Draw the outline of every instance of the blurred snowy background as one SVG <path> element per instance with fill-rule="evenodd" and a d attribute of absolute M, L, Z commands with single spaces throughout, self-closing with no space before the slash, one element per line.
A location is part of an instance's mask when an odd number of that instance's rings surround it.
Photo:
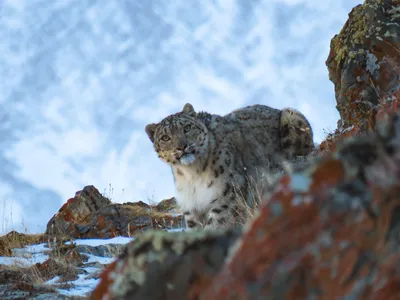
<path fill-rule="evenodd" d="M 316 142 L 320 142 L 326 132 L 335 128 L 339 116 L 335 108 L 334 90 L 325 65 L 331 39 L 343 26 L 352 7 L 363 2 L 358 0 L 66 0 L 0 0 L 0 226 L 1 233 L 13 229 L 43 232 L 49 219 L 65 201 L 86 185 L 92 184 L 118 202 L 149 200 L 156 202 L 173 194 L 173 181 L 168 167 L 158 160 L 144 131 L 145 125 L 150 122 L 157 122 L 167 115 L 181 110 L 185 102 L 191 102 L 196 109 L 222 114 L 246 105 L 260 103 L 279 108 L 291 106 L 300 110 L 309 118 L 314 129 Z"/>

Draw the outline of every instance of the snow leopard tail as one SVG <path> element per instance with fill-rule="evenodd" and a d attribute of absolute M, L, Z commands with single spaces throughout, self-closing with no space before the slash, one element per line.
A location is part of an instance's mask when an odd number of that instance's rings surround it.
<path fill-rule="evenodd" d="M 314 148 L 313 137 L 313 132 L 311 127 L 308 121 L 304 115 L 298 111 L 292 108 L 286 108 L 281 111 L 280 123 L 281 143 L 282 149 L 286 157 L 290 159 L 299 156 L 305 156 L 309 154 Z"/>

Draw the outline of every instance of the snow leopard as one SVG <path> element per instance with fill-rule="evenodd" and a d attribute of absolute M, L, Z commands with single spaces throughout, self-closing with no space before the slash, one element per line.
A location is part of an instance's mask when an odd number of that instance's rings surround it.
<path fill-rule="evenodd" d="M 245 203 L 250 204 L 252 182 L 258 182 L 262 176 L 269 172 L 280 169 L 281 162 L 285 159 L 289 160 L 297 156 L 305 156 L 311 152 L 314 147 L 312 130 L 309 122 L 303 114 L 292 108 L 276 109 L 265 105 L 257 104 L 235 110 L 228 114 L 223 116 L 206 112 L 196 112 L 191 104 L 187 103 L 180 112 L 167 116 L 158 123 L 151 123 L 146 126 L 145 130 L 159 158 L 171 167 L 174 180 L 176 193 L 175 197 L 178 204 L 183 213 L 187 230 L 202 229 L 230 228 L 243 223 L 243 200 L 240 204 L 238 199 L 245 199 Z"/>

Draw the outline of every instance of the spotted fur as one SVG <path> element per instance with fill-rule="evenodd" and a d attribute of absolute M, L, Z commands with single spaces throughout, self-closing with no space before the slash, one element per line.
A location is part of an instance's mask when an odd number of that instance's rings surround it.
<path fill-rule="evenodd" d="M 214 115 L 204 112 L 195 113 L 192 104 L 186 104 L 181 112 L 166 117 L 160 123 L 147 125 L 145 130 L 154 147 L 160 159 L 171 166 L 175 183 L 177 201 L 183 211 L 188 229 L 230 227 L 237 223 L 241 217 L 240 206 L 237 199 L 244 198 L 249 202 L 251 197 L 250 189 L 251 181 L 259 182 L 261 177 L 266 173 L 279 169 L 281 159 L 295 156 L 308 154 L 312 148 L 312 130 L 306 118 L 300 113 L 292 109 L 279 110 L 263 105 L 255 105 L 236 110 L 225 116 Z"/>

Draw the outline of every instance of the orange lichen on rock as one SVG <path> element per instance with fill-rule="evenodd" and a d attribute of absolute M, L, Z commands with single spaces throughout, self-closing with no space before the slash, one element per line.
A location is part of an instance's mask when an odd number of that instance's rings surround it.
<path fill-rule="evenodd" d="M 109 299 L 197 299 L 212 280 L 222 265 L 230 247 L 237 237 L 239 233 L 231 232 L 207 233 L 201 231 L 193 232 L 189 235 L 183 232 L 168 233 L 160 231 L 153 231 L 139 235 L 135 241 L 131 242 L 123 253 L 113 265 L 109 266 L 101 276 L 101 280 L 92 295 L 92 300 Z"/>
<path fill-rule="evenodd" d="M 79 238 L 110 238 L 118 236 L 129 236 L 139 231 L 143 231 L 149 229 L 161 229 L 177 227 L 181 227 L 182 216 L 178 214 L 171 215 L 170 211 L 176 208 L 176 203 L 174 198 L 168 199 L 155 206 L 151 206 L 141 201 L 133 203 L 113 203 L 107 198 L 100 194 L 98 190 L 92 186 L 86 186 L 83 190 L 76 193 L 75 197 L 68 200 L 51 219 L 48 223 L 46 233 L 51 236 L 55 236 Z"/>
<path fill-rule="evenodd" d="M 336 186 L 343 177 L 344 171 L 344 167 L 342 163 L 338 160 L 331 159 L 333 160 L 328 160 L 323 162 L 315 168 L 312 173 L 312 178 L 309 189 L 312 193 L 317 193 L 333 186 Z"/>
<path fill-rule="evenodd" d="M 372 0 L 366 0 L 364 4 L 356 6 L 349 15 L 348 20 L 339 34 L 332 39 L 330 52 L 326 64 L 329 70 L 329 76 L 335 86 L 337 105 L 341 118 L 339 128 L 347 128 L 351 126 L 358 126 L 362 132 L 374 130 L 375 126 L 375 115 L 386 101 L 390 100 L 399 92 L 400 64 L 400 32 L 398 25 L 400 3 L 395 0 L 380 1 Z"/>
<path fill-rule="evenodd" d="M 373 0 L 367 0 L 361 5 L 357 5 L 351 12 L 348 19 L 340 33 L 332 39 L 330 52 L 326 62 L 329 72 L 329 78 L 334 83 L 337 106 L 341 118 L 338 122 L 338 128 L 321 143 L 317 153 L 322 154 L 335 150 L 336 143 L 348 137 L 375 130 L 377 120 L 383 112 L 397 111 L 400 92 L 400 29 L 397 24 L 399 19 L 400 2 L 396 0 L 379 1 Z"/>
<path fill-rule="evenodd" d="M 79 236 L 79 231 L 76 225 L 79 224 L 85 224 L 89 222 L 95 212 L 101 208 L 111 204 L 110 200 L 102 196 L 96 188 L 92 186 L 87 186 L 82 190 L 77 192 L 74 198 L 69 199 L 50 220 L 47 225 L 46 233 L 52 235 L 60 235 Z"/>

